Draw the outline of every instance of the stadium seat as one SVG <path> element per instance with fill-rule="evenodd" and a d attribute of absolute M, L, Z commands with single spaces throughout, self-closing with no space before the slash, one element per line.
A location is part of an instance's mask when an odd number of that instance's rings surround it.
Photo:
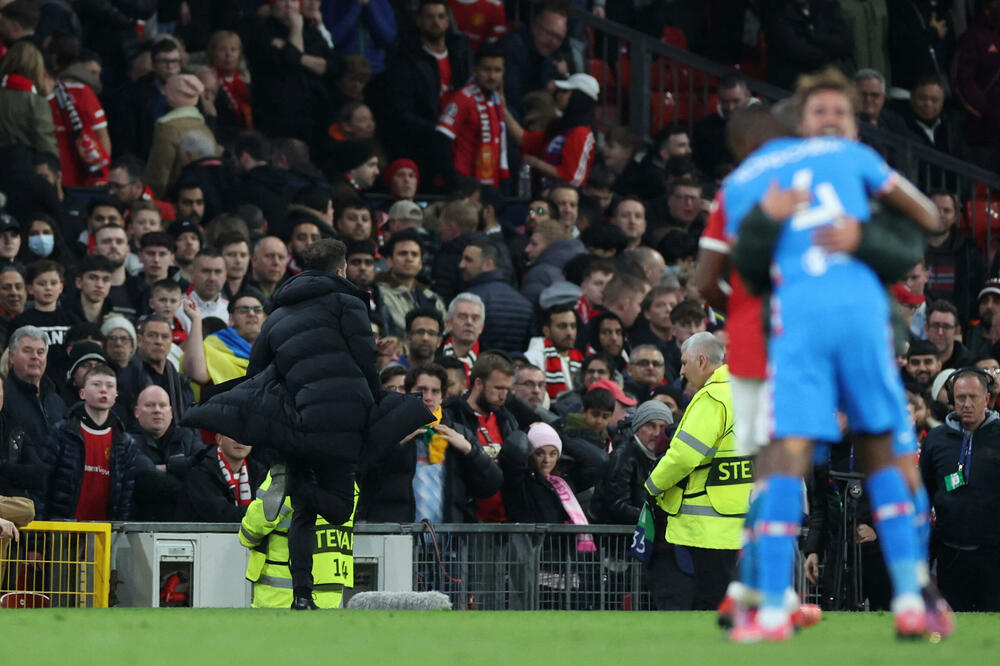
<path fill-rule="evenodd" d="M 987 252 L 987 256 L 991 256 L 1000 244 L 1000 200 L 994 199 L 978 199 L 968 203 L 966 213 L 962 218 L 963 231 L 969 236 L 973 238 L 980 249 Z M 987 243 L 987 235 L 989 235 L 989 243 Z"/>
<path fill-rule="evenodd" d="M 627 54 L 624 53 L 620 54 L 616 64 L 616 77 L 624 94 L 628 91 L 630 84 L 630 60 Z"/>
<path fill-rule="evenodd" d="M 32 592 L 10 592 L 0 596 L 0 608 L 7 609 L 38 608 L 48 608 L 52 605 L 49 597 L 43 594 Z"/>
<path fill-rule="evenodd" d="M 688 124 L 701 118 L 703 114 L 701 104 L 696 96 L 692 96 L 686 92 L 672 93 L 666 92 L 655 92 L 651 94 L 651 131 L 655 133 L 667 126 L 681 124 Z"/>
<path fill-rule="evenodd" d="M 688 42 L 685 34 L 681 29 L 673 26 L 665 26 L 661 38 L 663 42 L 672 46 L 682 49 L 686 51 L 689 50 Z"/>
<path fill-rule="evenodd" d="M 615 76 L 607 62 L 601 59 L 595 58 L 589 60 L 587 66 L 587 73 L 594 77 L 598 81 L 605 100 L 609 102 L 617 101 L 617 86 Z"/>

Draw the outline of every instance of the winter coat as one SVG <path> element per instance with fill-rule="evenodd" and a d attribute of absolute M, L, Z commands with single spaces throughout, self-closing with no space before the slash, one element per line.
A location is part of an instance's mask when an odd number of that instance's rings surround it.
<path fill-rule="evenodd" d="M 37 502 L 44 493 L 46 478 L 46 470 L 37 452 L 38 445 L 30 440 L 23 428 L 5 410 L 0 415 L 0 496 L 30 497 Z"/>
<path fill-rule="evenodd" d="M 407 523 L 415 521 L 415 507 L 413 481 L 417 468 L 416 444 L 412 440 L 392 447 L 381 459 L 374 461 L 359 479 L 360 494 L 357 510 L 357 519 L 369 522 Z M 443 520 L 447 523 L 475 522 L 476 499 L 485 499 L 495 494 L 501 488 L 502 472 L 480 445 L 474 432 L 456 424 L 455 429 L 473 445 L 469 454 L 463 455 L 449 446 L 444 455 Z"/>
<path fill-rule="evenodd" d="M 604 476 L 601 481 L 597 484 L 591 506 L 596 519 L 600 522 L 616 524 L 636 524 L 644 502 L 648 494 L 643 485 L 656 463 L 656 458 L 649 456 L 635 437 L 630 425 L 619 429 Z"/>
<path fill-rule="evenodd" d="M 159 442 L 137 425 L 130 432 L 136 445 L 137 469 L 133 497 L 133 520 L 155 522 L 174 520 L 177 502 L 183 491 L 183 480 L 192 458 L 207 448 L 197 431 L 172 424 Z M 165 471 L 156 470 L 156 465 L 165 465 Z"/>
<path fill-rule="evenodd" d="M 996 76 L 1000 63 L 1000 32 L 989 25 L 987 17 L 980 17 L 961 38 L 954 63 L 955 71 L 955 88 L 959 99 L 967 108 L 976 111 L 981 117 L 976 117 L 971 113 L 965 113 L 965 135 L 969 145 L 1000 142 L 1000 81 Z"/>
<path fill-rule="evenodd" d="M 530 458 L 530 446 L 526 438 L 517 438 L 503 444 L 498 460 L 503 475 L 502 496 L 507 517 L 511 522 L 534 523 L 566 523 L 569 519 L 556 491 L 550 482 L 538 472 Z M 561 437 L 563 444 L 563 452 L 555 473 L 568 483 L 579 501 L 581 493 L 592 485 L 602 472 L 606 461 L 606 456 L 590 444 L 580 439 Z"/>
<path fill-rule="evenodd" d="M 81 431 L 81 420 L 85 413 L 84 403 L 80 402 L 71 408 L 64 419 L 57 423 L 45 444 L 40 450 L 40 457 L 48 469 L 47 493 L 44 502 L 36 507 L 37 514 L 47 520 L 60 519 L 74 519 L 83 482 L 86 448 Z M 136 462 L 136 451 L 132 437 L 125 431 L 121 422 L 113 412 L 109 412 L 107 424 L 114 430 L 109 458 L 110 488 L 107 515 L 109 520 L 118 521 L 128 520 L 131 516 Z"/>
<path fill-rule="evenodd" d="M 142 359 L 141 354 L 137 354 L 128 365 L 119 374 L 118 380 L 119 392 L 129 397 L 128 409 L 131 414 L 135 406 L 135 401 L 143 389 L 154 384 L 152 367 Z M 165 364 L 164 372 L 167 382 L 166 390 L 169 396 L 173 414 L 173 420 L 178 423 L 185 412 L 194 401 L 190 382 L 184 379 L 168 360 Z"/>
<path fill-rule="evenodd" d="M 798 76 L 804 73 L 816 71 L 839 60 L 851 58 L 853 54 L 853 43 L 837 3 L 830 0 L 811 0 L 809 15 L 803 13 L 796 2 L 785 0 L 770 19 L 765 27 L 768 48 L 767 69 L 767 82 L 788 90 L 793 89 Z"/>
<path fill-rule="evenodd" d="M 414 289 L 410 290 L 398 283 L 391 274 L 379 274 L 376 278 L 384 304 L 389 313 L 391 334 L 402 335 L 406 332 L 405 318 L 407 313 L 415 308 L 428 307 L 436 309 L 444 320 L 447 311 L 440 296 L 430 289 L 418 282 L 414 284 Z"/>
<path fill-rule="evenodd" d="M 272 310 L 252 348 L 245 382 L 191 408 L 181 425 L 207 428 L 227 435 L 247 445 L 273 448 L 287 455 L 310 458 L 318 456 L 355 465 L 360 454 L 370 412 L 380 391 L 376 367 L 377 350 L 372 333 L 363 293 L 345 278 L 312 269 L 292 277 L 275 291 Z"/>
<path fill-rule="evenodd" d="M 948 298 L 957 308 L 959 315 L 959 323 L 964 327 L 967 322 L 978 317 L 978 291 L 985 282 L 987 277 L 981 253 L 974 241 L 963 234 L 955 224 L 943 245 L 939 247 L 926 246 L 925 259 L 927 267 L 935 265 L 935 256 L 944 256 L 951 255 L 954 267 L 954 289 Z"/>
<path fill-rule="evenodd" d="M 392 46 L 397 36 L 397 24 L 392 6 L 388 0 L 372 0 L 363 4 L 350 0 L 332 0 L 322 4 L 323 21 L 329 29 L 337 50 L 347 54 L 361 54 L 371 63 L 372 74 L 376 75 L 385 70 L 386 50 Z"/>
<path fill-rule="evenodd" d="M 189 428 L 181 427 L 172 424 L 166 433 L 158 440 L 154 439 L 152 435 L 137 425 L 130 432 L 136 447 L 137 463 L 140 467 L 148 469 L 160 464 L 168 467 L 185 460 L 200 452 L 205 446 L 198 432 Z"/>
<path fill-rule="evenodd" d="M 569 260 L 578 255 L 586 253 L 586 248 L 579 239 L 566 239 L 555 242 L 544 250 L 525 275 L 522 281 L 521 294 L 533 304 L 537 304 L 542 291 L 553 283 L 564 279 L 563 268 Z"/>
<path fill-rule="evenodd" d="M 19 379 L 12 370 L 4 383 L 4 413 L 9 415 L 19 423 L 34 446 L 41 447 L 47 441 L 51 428 L 64 417 L 66 411 L 66 405 L 60 397 L 53 382 L 46 377 L 42 378 L 40 392 L 32 385 Z"/>
<path fill-rule="evenodd" d="M 449 303 L 461 290 L 461 284 L 462 280 L 459 267 L 464 250 L 471 241 L 482 235 L 477 234 L 464 234 L 450 241 L 443 243 L 435 255 L 431 273 L 431 277 L 435 292 L 441 297 L 444 303 Z"/>
<path fill-rule="evenodd" d="M 932 8 L 932 0 L 896 0 L 889 3 L 889 51 L 891 62 L 891 85 L 907 90 L 911 89 L 920 77 L 929 73 L 936 73 L 944 79 L 948 78 L 950 65 L 955 51 L 955 28 L 952 18 L 952 0 L 937 0 Z M 937 19 L 945 21 L 947 30 L 943 40 L 930 22 L 932 13 L 936 14 Z"/>
<path fill-rule="evenodd" d="M 964 485 L 950 492 L 945 489 L 945 478 L 957 471 L 964 438 L 971 433 L 966 433 L 954 412 L 947 416 L 945 424 L 931 430 L 925 441 L 919 461 L 921 474 L 936 514 L 934 534 L 936 540 L 959 547 L 974 546 L 1000 547 L 1000 523 L 995 519 L 1000 513 L 1000 421 L 996 412 L 987 411 L 987 418 L 971 436 L 971 457 L 966 470 L 968 476 Z"/>
<path fill-rule="evenodd" d="M 187 522 L 206 522 L 239 523 L 246 511 L 247 506 L 238 506 L 233 491 L 223 478 L 215 447 L 207 447 L 193 459 L 184 479 L 183 488 L 177 503 L 175 520 Z M 248 478 L 252 494 L 256 491 L 265 478 L 267 470 L 251 456 L 246 459 Z"/>
<path fill-rule="evenodd" d="M 534 333 L 535 323 L 534 310 L 531 302 L 505 282 L 501 268 L 482 273 L 468 283 L 465 290 L 479 296 L 484 302 L 486 313 L 485 325 L 480 340 L 481 350 L 500 349 L 509 352 L 520 352 L 527 348 L 527 344 Z"/>
<path fill-rule="evenodd" d="M 287 237 L 286 216 L 288 207 L 292 200 L 292 195 L 285 173 L 270 164 L 256 167 L 242 175 L 231 193 L 229 204 L 232 208 L 239 204 L 248 203 L 260 207 L 268 224 L 268 232 L 282 237 Z"/>
<path fill-rule="evenodd" d="M 51 110 L 47 101 L 42 95 L 26 90 L 0 89 L 0 145 L 13 144 L 23 144 L 39 152 L 47 152 L 59 156 Z"/>
<path fill-rule="evenodd" d="M 214 135 L 205 123 L 205 119 L 196 107 L 183 107 L 170 111 L 158 119 L 155 124 L 150 152 L 145 172 L 145 182 L 153 192 L 155 197 L 165 199 L 181 174 L 182 166 L 182 156 L 179 149 L 179 141 L 184 134 L 191 131 L 199 131 L 214 141 Z"/>

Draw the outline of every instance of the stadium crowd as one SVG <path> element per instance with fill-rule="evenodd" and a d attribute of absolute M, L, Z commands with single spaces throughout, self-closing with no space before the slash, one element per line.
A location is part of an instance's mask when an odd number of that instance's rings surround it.
<path fill-rule="evenodd" d="M 692 281 L 698 246 L 718 183 L 735 166 L 724 137 L 727 120 L 735 111 L 758 103 L 740 75 L 717 82 L 718 109 L 692 126 L 670 125 L 646 144 L 628 128 L 597 123 L 602 84 L 588 73 L 585 32 L 558 0 L 533 5 L 495 0 L 272 0 L 268 3 L 129 0 L 0 1 L 0 193 L 0 330 L 3 409 L 0 413 L 0 496 L 31 498 L 35 517 L 48 519 L 239 522 L 270 466 L 267 452 L 178 424 L 186 409 L 221 384 L 243 376 L 275 292 L 302 269 L 304 249 L 322 238 L 340 239 L 346 245 L 346 276 L 367 299 L 383 390 L 418 394 L 444 428 L 361 460 L 357 521 L 637 523 L 648 494 L 642 486 L 704 379 L 698 360 L 713 356 L 701 332 L 722 333 L 726 315 L 708 305 Z M 835 63 L 856 79 L 860 120 L 992 169 L 999 162 L 1000 1 L 833 2 L 829 0 L 594 2 L 593 14 L 620 22 L 725 63 L 751 62 L 771 83 L 790 88 L 798 75 Z M 928 239 L 925 256 L 892 291 L 909 326 L 900 360 L 918 435 L 929 442 L 973 436 L 957 417 L 948 372 L 972 365 L 1000 375 L 1000 255 L 991 261 L 962 230 L 963 194 L 945 178 L 946 188 L 930 193 L 948 226 Z M 973 497 L 944 497 L 945 546 L 953 557 L 988 559 L 1000 542 L 986 523 L 1000 508 L 996 484 Z M 979 473 L 997 475 L 996 412 L 989 411 L 974 437 L 988 452 Z M 817 529 L 805 545 L 809 573 L 836 548 Z M 875 533 L 862 522 L 856 540 L 871 543 Z M 823 469 L 815 486 L 831 485 Z"/>

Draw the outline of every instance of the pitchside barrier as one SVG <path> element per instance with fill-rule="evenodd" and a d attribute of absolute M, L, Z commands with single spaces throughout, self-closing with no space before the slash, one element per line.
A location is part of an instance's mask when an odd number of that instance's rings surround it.
<path fill-rule="evenodd" d="M 83 608 L 108 608 L 109 597 L 111 524 L 107 523 L 84 523 L 35 521 L 20 530 L 20 541 L 0 541 L 0 608 L 72 607 Z"/>
<path fill-rule="evenodd" d="M 359 523 L 352 532 L 355 586 L 345 594 L 345 602 L 356 591 L 439 591 L 448 595 L 455 610 L 650 610 L 645 565 L 629 556 L 634 528 L 622 525 L 498 524 L 429 524 Z M 20 543 L 0 542 L 0 606 L 9 608 L 26 607 L 248 607 L 251 587 L 244 577 L 248 551 L 239 544 L 234 524 L 188 523 L 95 523 L 34 522 L 22 531 Z M 807 589 L 799 560 L 796 586 L 805 599 L 814 600 L 812 589 Z"/>

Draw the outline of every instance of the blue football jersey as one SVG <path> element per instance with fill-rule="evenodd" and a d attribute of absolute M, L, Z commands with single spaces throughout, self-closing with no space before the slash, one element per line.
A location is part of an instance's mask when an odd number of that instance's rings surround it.
<path fill-rule="evenodd" d="M 741 221 L 762 198 L 773 181 L 783 188 L 807 190 L 812 194 L 808 207 L 792 216 L 785 225 L 777 241 L 772 266 L 776 294 L 783 294 L 782 308 L 788 310 L 790 296 L 797 293 L 811 300 L 838 295 L 857 298 L 881 289 L 871 269 L 850 255 L 828 253 L 812 243 L 812 235 L 818 227 L 834 224 L 841 216 L 851 216 L 865 223 L 870 217 L 869 198 L 892 184 L 894 173 L 880 156 L 870 148 L 858 142 L 835 137 L 809 138 L 783 138 L 770 141 L 756 151 L 728 176 L 724 184 L 725 204 L 728 215 L 728 235 L 737 236 Z"/>

